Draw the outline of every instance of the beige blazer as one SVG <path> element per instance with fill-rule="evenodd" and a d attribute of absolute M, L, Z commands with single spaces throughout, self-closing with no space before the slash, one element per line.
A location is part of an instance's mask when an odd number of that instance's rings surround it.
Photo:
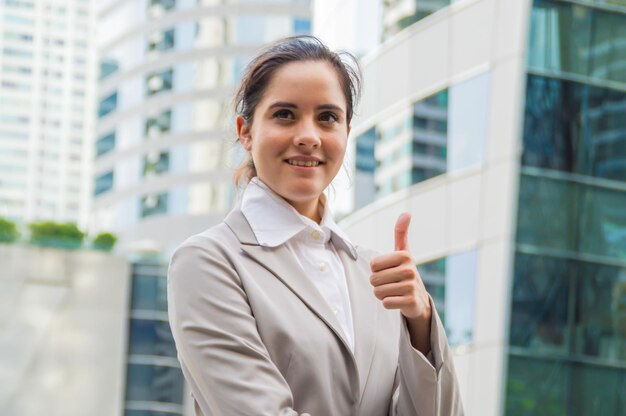
<path fill-rule="evenodd" d="M 375 296 L 369 282 L 370 270 L 369 261 L 376 253 L 358 248 L 355 257 L 341 249 L 337 250 L 345 269 L 354 320 L 355 352 L 351 351 L 331 309 L 290 252 L 283 246 L 269 248 L 260 246 L 241 211 L 237 207 L 218 225 L 185 241 L 173 254 L 168 273 L 169 318 L 183 372 L 195 401 L 196 415 L 216 416 L 257 415 L 367 416 L 400 415 L 439 416 L 463 414 L 452 358 L 443 328 L 437 314 L 433 314 L 431 337 L 433 367 L 426 357 L 411 347 L 406 326 L 399 312 L 386 310 Z"/>

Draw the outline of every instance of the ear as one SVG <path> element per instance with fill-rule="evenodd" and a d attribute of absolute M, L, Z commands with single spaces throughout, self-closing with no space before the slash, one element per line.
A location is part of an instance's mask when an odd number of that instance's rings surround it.
<path fill-rule="evenodd" d="M 243 116 L 238 115 L 236 119 L 236 125 L 237 133 L 239 140 L 243 147 L 246 151 L 250 152 L 252 148 L 251 125 L 246 122 Z"/>

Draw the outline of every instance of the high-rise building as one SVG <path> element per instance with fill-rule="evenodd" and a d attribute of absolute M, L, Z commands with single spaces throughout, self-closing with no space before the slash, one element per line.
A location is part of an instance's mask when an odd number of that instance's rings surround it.
<path fill-rule="evenodd" d="M 454 354 L 467 415 L 576 415 L 625 414 L 626 377 L 626 108 L 626 0 L 460 0 L 448 2 L 410 1 L 385 2 L 383 43 L 363 58 L 364 96 L 353 125 L 357 186 L 355 203 L 360 209 L 341 222 L 355 242 L 382 251 L 393 249 L 393 227 L 398 214 L 407 210 L 413 214 L 409 244 L 424 281 L 443 318 Z"/>
<path fill-rule="evenodd" d="M 76 222 L 83 227 L 87 225 L 91 196 L 91 171 L 95 92 L 94 3 L 90 0 L 61 1 L 1 0 L 0 5 L 0 118 L 0 215 L 19 222 L 46 220 Z"/>
<path fill-rule="evenodd" d="M 232 206 L 235 192 L 231 176 L 236 153 L 232 106 L 233 93 L 244 67 L 255 52 L 268 43 L 280 37 L 311 32 L 309 0 L 243 1 L 191 0 L 142 0 L 133 2 L 102 1 L 98 12 L 100 27 L 99 45 L 101 64 L 96 150 L 94 227 L 112 229 L 120 238 L 120 248 L 151 248 L 167 252 L 191 234 L 197 233 L 220 220 Z"/>

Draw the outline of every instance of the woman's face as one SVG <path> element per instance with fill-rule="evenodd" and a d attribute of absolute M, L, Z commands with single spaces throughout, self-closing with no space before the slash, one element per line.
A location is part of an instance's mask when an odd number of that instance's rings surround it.
<path fill-rule="evenodd" d="M 336 175 L 342 164 L 346 148 L 349 129 L 346 118 L 346 101 L 335 68 L 323 61 L 305 61 L 285 64 L 276 71 L 255 110 L 252 123 L 248 126 L 240 115 L 237 120 L 237 130 L 244 148 L 251 153 L 258 177 L 274 191 L 290 203 L 301 214 L 318 221 L 318 198 Z"/>

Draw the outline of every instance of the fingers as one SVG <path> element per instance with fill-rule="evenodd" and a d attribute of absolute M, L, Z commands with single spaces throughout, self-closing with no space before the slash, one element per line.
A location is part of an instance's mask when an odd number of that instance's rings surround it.
<path fill-rule="evenodd" d="M 415 294 L 416 288 L 414 282 L 410 281 L 401 281 L 382 285 L 374 287 L 374 296 L 380 300 L 384 300 L 385 298 L 401 296 L 411 296 Z"/>
<path fill-rule="evenodd" d="M 374 257 L 370 262 L 370 267 L 373 272 L 377 272 L 386 269 L 399 266 L 404 263 L 409 263 L 413 264 L 413 259 L 408 251 L 397 251 Z"/>
<path fill-rule="evenodd" d="M 413 265 L 409 264 L 382 270 L 378 272 L 373 273 L 370 277 L 370 282 L 373 287 L 384 285 L 391 283 L 398 282 L 406 280 L 414 280 L 417 274 L 417 270 Z"/>
<path fill-rule="evenodd" d="M 397 219 L 394 232 L 395 232 L 395 250 L 397 251 L 408 250 L 408 231 L 411 219 L 411 213 L 405 212 L 400 215 Z"/>

